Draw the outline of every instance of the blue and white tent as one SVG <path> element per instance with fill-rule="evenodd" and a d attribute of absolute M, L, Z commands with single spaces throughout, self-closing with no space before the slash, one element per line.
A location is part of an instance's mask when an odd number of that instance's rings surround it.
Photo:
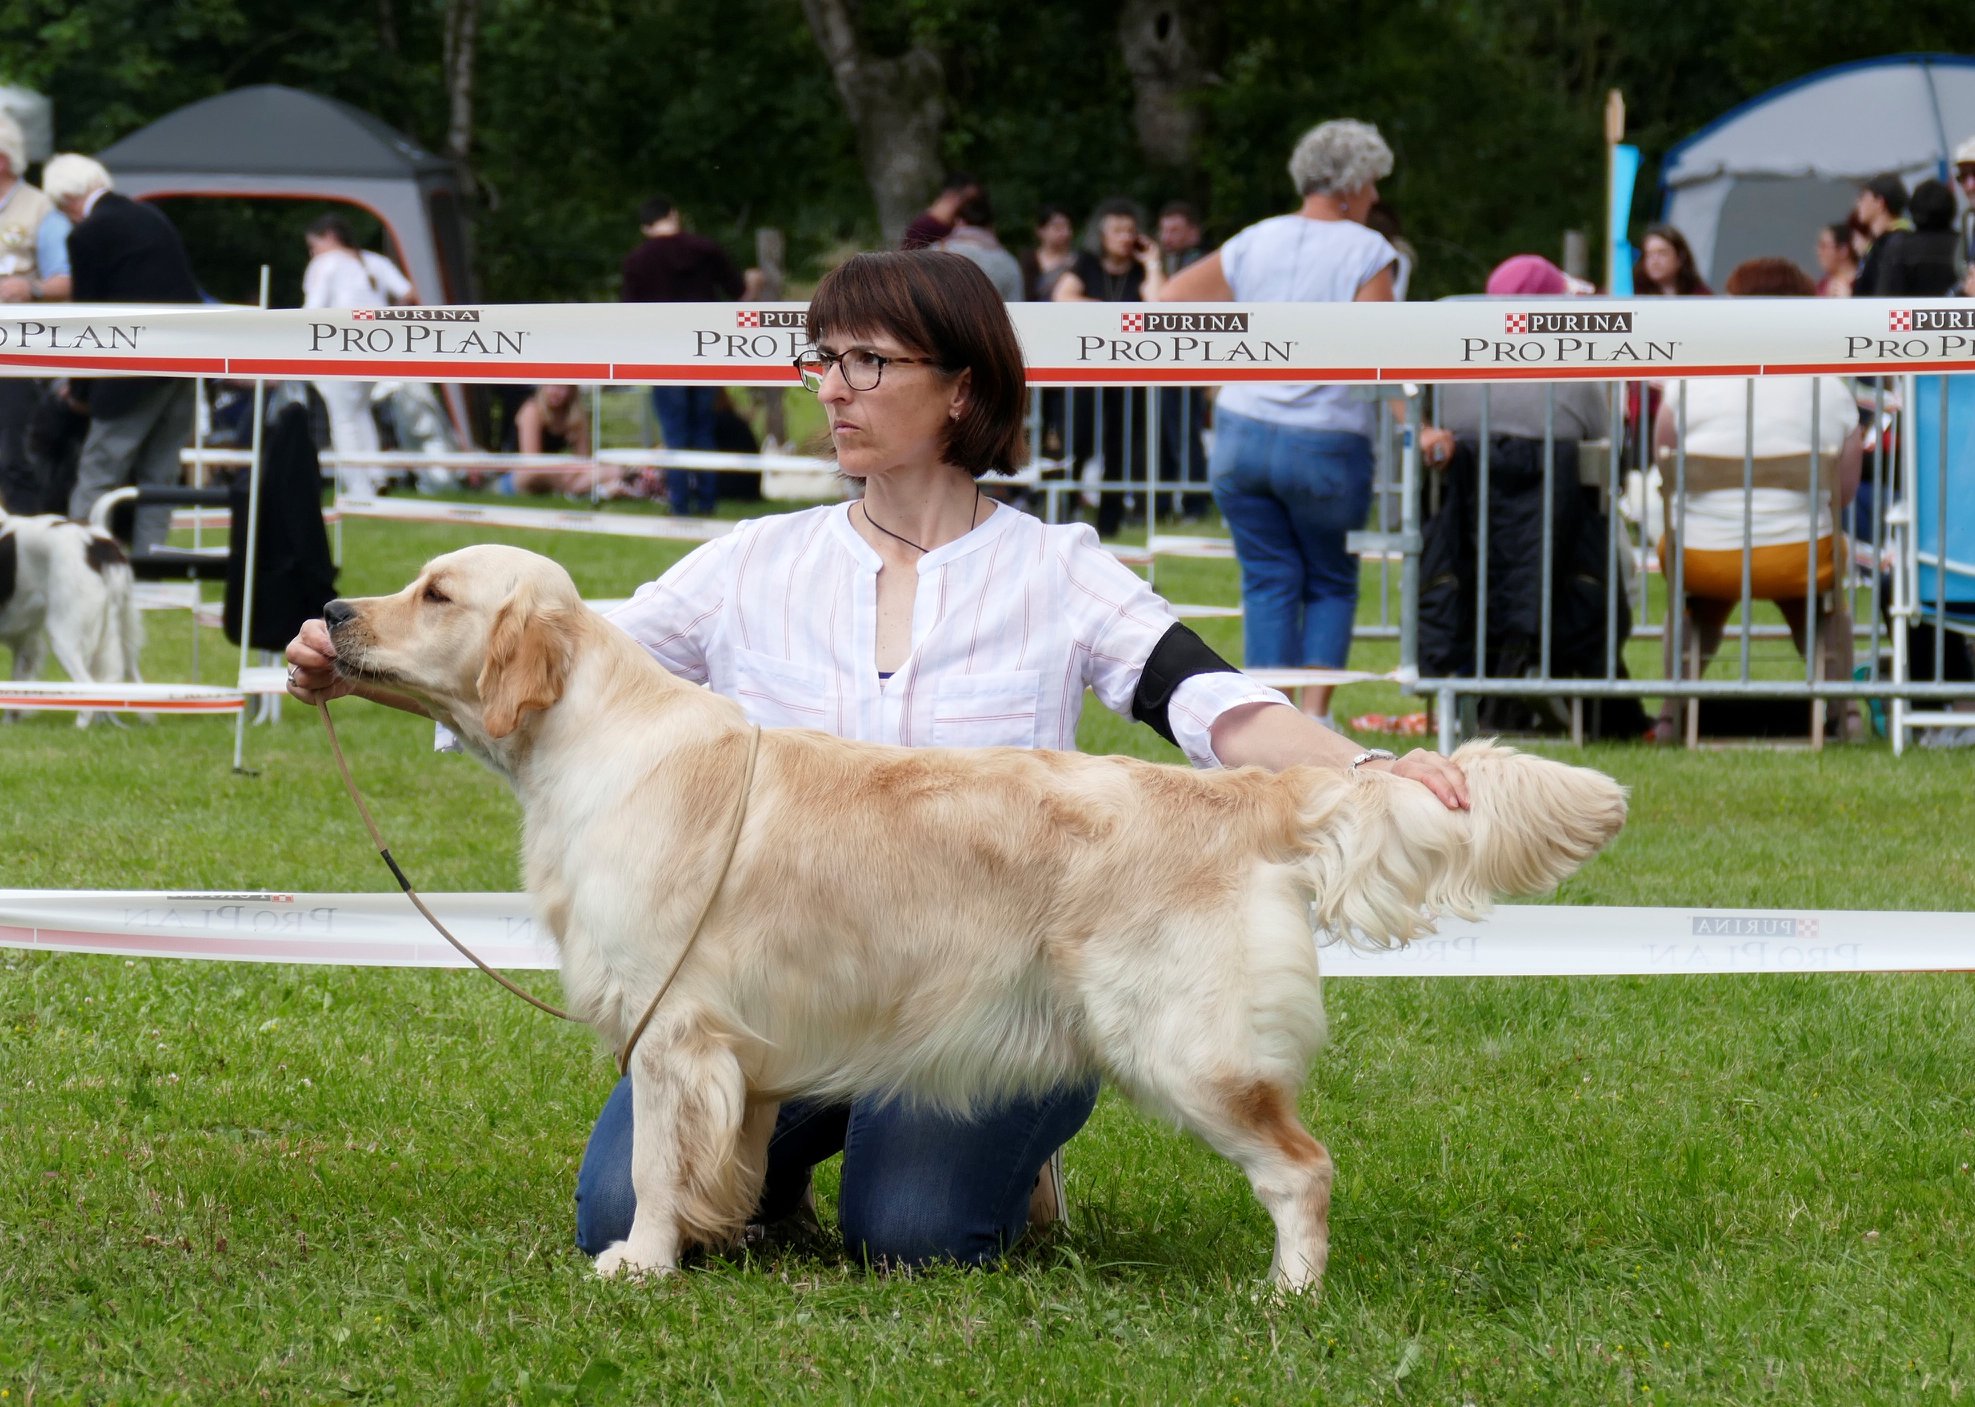
<path fill-rule="evenodd" d="M 1816 72 L 1771 90 L 1733 109 L 1669 151 L 1662 166 L 1662 218 L 1683 231 L 1708 282 L 1718 289 L 1736 264 L 1753 257 L 1782 254 L 1814 272 L 1818 226 L 1846 218 L 1862 181 L 1887 170 L 1901 174 L 1910 186 L 1928 177 L 1950 179 L 1952 150 L 1975 133 L 1975 58 L 1937 54 L 1909 54 L 1852 62 Z"/>

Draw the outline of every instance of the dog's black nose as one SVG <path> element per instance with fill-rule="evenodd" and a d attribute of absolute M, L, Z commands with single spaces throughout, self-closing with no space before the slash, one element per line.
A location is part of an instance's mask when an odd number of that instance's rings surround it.
<path fill-rule="evenodd" d="M 357 615 L 355 608 L 346 601 L 339 598 L 329 601 L 323 609 L 323 616 L 326 622 L 332 629 Z"/>

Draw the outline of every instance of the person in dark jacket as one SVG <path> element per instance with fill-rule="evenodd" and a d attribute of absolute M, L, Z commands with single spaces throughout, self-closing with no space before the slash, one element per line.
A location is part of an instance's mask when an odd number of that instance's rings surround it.
<path fill-rule="evenodd" d="M 1872 178 L 1861 187 L 1854 206 L 1853 221 L 1870 240 L 1861 256 L 1858 270 L 1852 282 L 1852 296 L 1882 296 L 1886 291 L 1882 286 L 1889 255 L 1901 236 L 1913 228 L 1907 217 L 1908 191 L 1902 178 L 1895 173 L 1883 173 Z"/>
<path fill-rule="evenodd" d="M 202 296 L 178 232 L 159 210 L 114 193 L 108 171 L 90 157 L 64 153 L 51 159 L 44 170 L 43 190 L 75 225 L 68 237 L 74 303 L 198 303 Z M 69 516 L 84 519 L 104 492 L 128 484 L 176 485 L 181 479 L 180 453 L 193 429 L 196 396 L 192 381 L 154 378 L 107 378 L 73 383 L 77 397 L 87 399 L 91 422 L 81 453 Z M 169 530 L 170 506 L 150 505 L 137 511 L 132 544 L 141 553 L 162 544 Z"/>
<path fill-rule="evenodd" d="M 1930 179 L 1915 186 L 1908 201 L 1908 214 L 1913 230 L 1891 236 L 1879 272 L 1878 292 L 1883 296 L 1941 297 L 1953 294 L 1957 280 L 1957 237 L 1954 227 L 1956 208 L 1954 193 L 1944 182 Z"/>
<path fill-rule="evenodd" d="M 684 231 L 682 214 L 667 197 L 657 196 L 645 202 L 638 215 L 645 241 L 626 258 L 622 267 L 621 302 L 711 302 L 742 298 L 745 286 L 743 275 L 720 245 L 705 237 Z M 655 386 L 650 393 L 666 449 L 703 451 L 714 449 L 714 399 L 717 388 L 700 386 Z M 672 511 L 677 515 L 712 515 L 719 485 L 717 472 L 668 469 L 666 479 Z"/>

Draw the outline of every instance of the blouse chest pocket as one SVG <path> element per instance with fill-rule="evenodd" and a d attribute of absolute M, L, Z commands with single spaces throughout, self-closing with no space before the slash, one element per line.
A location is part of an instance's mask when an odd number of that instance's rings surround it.
<path fill-rule="evenodd" d="M 1038 671 L 1028 670 L 951 676 L 938 681 L 933 700 L 933 741 L 936 746 L 967 747 L 1005 746 L 1035 748 L 1041 677 Z"/>
<path fill-rule="evenodd" d="M 733 648 L 735 695 L 752 721 L 763 727 L 829 728 L 835 716 L 834 688 L 830 670 L 826 667 L 799 663 L 737 646 Z"/>

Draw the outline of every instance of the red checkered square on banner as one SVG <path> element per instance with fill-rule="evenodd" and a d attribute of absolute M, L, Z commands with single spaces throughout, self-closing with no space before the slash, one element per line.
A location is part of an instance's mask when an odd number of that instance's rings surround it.
<path fill-rule="evenodd" d="M 1505 315 L 1505 332 L 1509 334 L 1526 334 L 1528 330 L 1528 315 L 1521 313 L 1511 313 Z"/>
<path fill-rule="evenodd" d="M 1889 330 L 1895 332 L 1910 332 L 1912 328 L 1912 310 L 1889 310 Z"/>
<path fill-rule="evenodd" d="M 758 311 L 737 311 L 737 326 L 741 328 L 758 328 L 760 324 L 760 315 Z"/>
<path fill-rule="evenodd" d="M 376 320 L 376 314 L 374 310 L 368 309 L 357 309 L 352 312 L 353 320 Z"/>
<path fill-rule="evenodd" d="M 1797 938 L 1815 941 L 1819 935 L 1819 920 L 1812 918 L 1801 918 L 1796 922 Z"/>
<path fill-rule="evenodd" d="M 1143 314 L 1127 313 L 1121 315 L 1122 332 L 1131 333 L 1143 332 L 1144 328 Z"/>

